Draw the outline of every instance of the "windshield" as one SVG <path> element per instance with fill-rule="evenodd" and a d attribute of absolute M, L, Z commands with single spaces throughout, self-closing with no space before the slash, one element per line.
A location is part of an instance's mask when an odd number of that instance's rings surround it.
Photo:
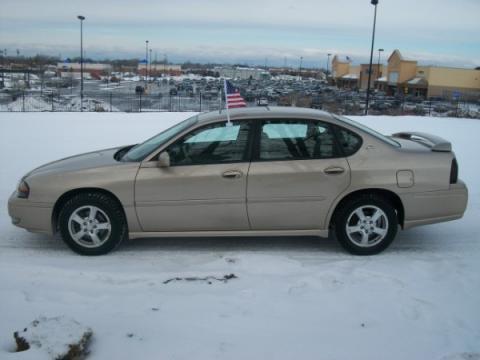
<path fill-rule="evenodd" d="M 122 160 L 127 161 L 141 161 L 149 154 L 166 142 L 171 139 L 184 130 L 197 122 L 198 116 L 196 115 L 175 125 L 160 133 L 140 144 L 138 144 L 129 150 L 125 155 Z"/>
<path fill-rule="evenodd" d="M 366 126 L 362 124 L 343 116 L 334 115 L 335 118 L 341 121 L 359 129 L 362 131 L 367 133 L 391 145 L 396 147 L 400 147 L 400 144 L 392 139 Z"/>

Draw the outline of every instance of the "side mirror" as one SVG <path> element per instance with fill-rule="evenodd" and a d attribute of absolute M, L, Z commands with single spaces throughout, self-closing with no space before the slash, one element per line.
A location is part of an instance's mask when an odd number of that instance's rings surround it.
<path fill-rule="evenodd" d="M 161 153 L 160 154 L 158 158 L 158 167 L 163 168 L 170 167 L 170 157 L 168 153 L 168 152 L 165 151 Z"/>

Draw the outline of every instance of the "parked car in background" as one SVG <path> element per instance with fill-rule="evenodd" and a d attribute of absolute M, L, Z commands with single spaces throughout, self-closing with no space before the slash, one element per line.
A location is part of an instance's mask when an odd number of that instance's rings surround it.
<path fill-rule="evenodd" d="M 260 106 L 268 106 L 269 103 L 267 98 L 259 98 L 257 102 L 257 105 Z"/>
<path fill-rule="evenodd" d="M 63 159 L 42 166 L 26 174 L 9 200 L 8 210 L 14 224 L 30 231 L 52 234 L 58 231 L 68 246 L 79 254 L 98 255 L 111 251 L 127 238 L 171 236 L 211 236 L 312 235 L 326 237 L 331 231 L 348 251 L 361 255 L 374 254 L 386 249 L 395 237 L 398 227 L 408 229 L 414 226 L 462 218 L 467 202 L 467 187 L 458 177 L 458 164 L 449 142 L 434 135 L 408 132 L 385 136 L 347 118 L 311 109 L 271 107 L 256 107 L 230 110 L 231 125 L 227 123 L 225 111 L 218 111 L 196 115 L 168 129 L 140 144 L 92 152 Z"/>

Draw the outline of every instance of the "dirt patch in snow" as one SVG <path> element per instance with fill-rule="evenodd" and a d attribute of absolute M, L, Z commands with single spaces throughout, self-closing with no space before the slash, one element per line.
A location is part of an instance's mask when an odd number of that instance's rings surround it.
<path fill-rule="evenodd" d="M 207 283 L 208 284 L 212 284 L 213 281 L 217 281 L 226 283 L 227 282 L 232 279 L 234 279 L 238 278 L 235 274 L 231 273 L 233 274 L 224 275 L 223 277 L 208 276 L 204 277 L 177 277 L 168 279 L 163 282 L 163 284 L 167 284 L 171 282 L 182 281 L 202 281 Z"/>

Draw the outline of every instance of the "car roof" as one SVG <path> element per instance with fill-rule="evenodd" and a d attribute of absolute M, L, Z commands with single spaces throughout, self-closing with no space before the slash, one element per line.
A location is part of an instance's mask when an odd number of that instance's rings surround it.
<path fill-rule="evenodd" d="M 331 121 L 334 120 L 333 116 L 329 113 L 322 111 L 308 108 L 290 107 L 284 107 L 276 106 L 272 107 L 266 106 L 268 107 L 255 107 L 231 109 L 229 111 L 231 120 L 248 119 L 282 118 L 303 118 L 310 119 L 327 120 Z M 198 123 L 206 123 L 219 121 L 227 119 L 227 112 L 225 109 L 198 114 Z"/>

